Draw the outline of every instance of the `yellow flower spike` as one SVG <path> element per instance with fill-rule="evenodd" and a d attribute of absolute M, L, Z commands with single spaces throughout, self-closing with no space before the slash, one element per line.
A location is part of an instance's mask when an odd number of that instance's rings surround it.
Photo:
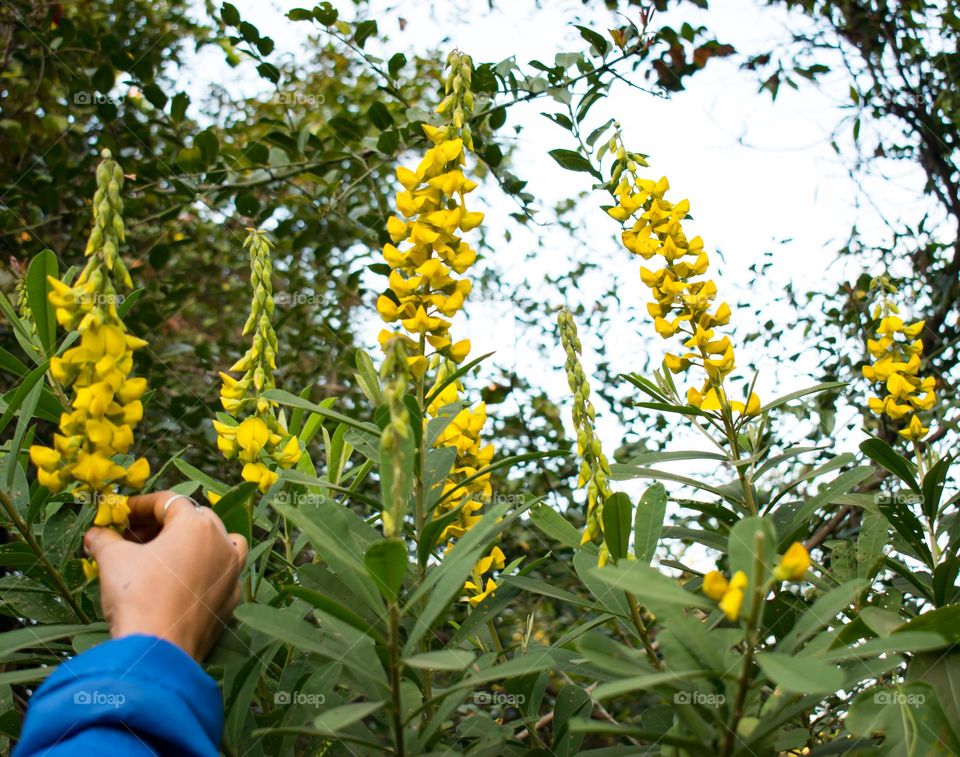
<path fill-rule="evenodd" d="M 461 235 L 479 227 L 484 213 L 468 210 L 464 197 L 478 185 L 467 176 L 468 153 L 473 148 L 468 122 L 474 96 L 469 91 L 471 63 L 469 57 L 455 51 L 448 58 L 441 126 L 422 125 L 429 143 L 414 171 L 401 167 L 396 170 L 401 189 L 395 196 L 396 213 L 386 221 L 391 243 L 383 246 L 383 259 L 390 268 L 389 286 L 397 301 L 383 294 L 376 303 L 378 313 L 392 327 L 381 331 L 377 339 L 386 356 L 380 373 L 393 386 L 399 371 L 423 384 L 424 394 L 432 398 L 425 409 L 427 422 L 460 400 L 461 383 L 446 380 L 470 354 L 470 340 L 455 341 L 450 337 L 451 320 L 464 306 L 473 284 L 465 275 L 476 259 L 477 253 Z M 456 510 L 457 516 L 443 531 L 439 538 L 449 552 L 459 538 L 478 522 L 483 500 L 490 495 L 489 476 L 481 476 L 461 485 L 490 463 L 493 446 L 481 447 L 479 439 L 486 415 L 483 407 L 461 409 L 434 444 L 457 452 L 450 475 L 440 486 L 445 496 L 433 514 L 438 518 Z M 465 583 L 466 598 L 474 606 L 497 587 L 495 581 L 483 579 L 483 572 L 504 567 L 502 551 L 496 548 L 476 566 L 471 580 Z M 383 519 L 385 533 L 402 527 L 393 513 Z M 399 338 L 403 360 L 396 358 Z"/>
<path fill-rule="evenodd" d="M 91 581 L 95 579 L 99 576 L 99 570 L 96 561 L 85 558 L 81 558 L 81 565 L 83 573 L 87 581 Z"/>
<path fill-rule="evenodd" d="M 800 542 L 794 542 L 786 551 L 773 571 L 774 577 L 778 580 L 798 581 L 802 579 L 811 565 L 811 559 L 807 550 Z"/>
<path fill-rule="evenodd" d="M 729 583 L 725 576 L 718 571 L 714 570 L 706 574 L 703 579 L 703 585 L 702 590 L 709 598 L 715 601 L 720 601 L 729 588 Z"/>
<path fill-rule="evenodd" d="M 897 291 L 884 276 L 872 285 L 881 292 L 881 300 L 873 308 L 873 317 L 877 322 L 876 339 L 867 339 L 867 350 L 874 363 L 862 366 L 863 377 L 882 388 L 881 396 L 868 398 L 867 407 L 874 414 L 885 417 L 900 427 L 897 432 L 900 437 L 915 443 L 922 441 L 929 431 L 915 412 L 931 410 L 936 400 L 933 390 L 935 383 L 933 377 L 920 378 L 923 343 L 918 337 L 926 324 L 923 320 L 907 325 L 900 316 L 896 305 L 887 295 Z"/>
<path fill-rule="evenodd" d="M 231 371 L 243 371 L 240 380 L 221 371 L 221 402 L 225 410 L 238 421 L 235 425 L 217 420 L 212 422 L 217 435 L 217 447 L 227 459 L 237 458 L 244 463 L 240 476 L 245 480 L 257 483 L 259 490 L 264 493 L 280 478 L 268 464 L 281 468 L 290 468 L 298 463 L 302 455 L 298 438 L 288 432 L 282 414 L 278 416 L 276 402 L 265 397 L 263 393 L 276 387 L 274 376 L 277 365 L 278 340 L 270 320 L 275 308 L 272 284 L 272 244 L 263 232 L 250 228 L 243 247 L 248 248 L 253 289 L 249 316 L 242 333 L 252 335 L 250 349 L 232 366 Z"/>
<path fill-rule="evenodd" d="M 97 171 L 97 188 L 93 203 L 93 224 L 85 247 L 86 264 L 71 286 L 48 276 L 50 302 L 54 306 L 58 323 L 79 333 L 75 345 L 51 361 L 50 374 L 69 394 L 70 411 L 61 415 L 58 433 L 54 434 L 54 449 L 35 444 L 29 451 L 30 460 L 37 466 L 37 481 L 55 493 L 72 486 L 77 498 L 96 502 L 95 524 L 122 530 L 127 526 L 129 511 L 126 495 L 118 493 L 119 486 L 141 489 L 149 475 L 149 464 L 142 458 L 128 467 L 115 461 L 113 456 L 126 453 L 134 442 L 134 427 L 142 418 L 143 408 L 139 398 L 148 390 L 145 378 L 132 378 L 133 352 L 146 346 L 147 341 L 129 335 L 117 312 L 118 290 L 133 286 L 119 251 L 125 238 L 122 216 L 123 203 L 121 193 L 124 177 L 121 169 L 105 149 Z M 84 564 L 88 579 L 96 576 L 92 565 Z"/>

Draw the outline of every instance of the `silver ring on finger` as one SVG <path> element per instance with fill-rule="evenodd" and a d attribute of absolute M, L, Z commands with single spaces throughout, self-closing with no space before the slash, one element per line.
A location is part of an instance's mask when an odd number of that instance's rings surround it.
<path fill-rule="evenodd" d="M 161 516 L 165 517 L 169 508 L 175 500 L 185 499 L 192 503 L 194 507 L 197 511 L 201 510 L 202 506 L 190 496 L 182 494 L 176 494 L 172 496 L 162 505 Z"/>

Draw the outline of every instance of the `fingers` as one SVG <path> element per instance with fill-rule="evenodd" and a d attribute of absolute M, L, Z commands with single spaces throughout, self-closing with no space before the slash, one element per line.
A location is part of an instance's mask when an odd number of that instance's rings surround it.
<path fill-rule="evenodd" d="M 248 543 L 246 539 L 242 534 L 236 533 L 229 533 L 228 537 L 233 545 L 237 553 L 239 566 L 242 568 L 246 560 L 248 552 Z"/>
<path fill-rule="evenodd" d="M 172 521 L 184 512 L 195 510 L 194 504 L 190 498 L 172 491 L 166 490 L 147 494 L 131 496 L 128 502 L 131 511 L 130 516 L 132 523 L 143 526 L 149 526 L 153 524 L 161 528 Z"/>
<path fill-rule="evenodd" d="M 112 544 L 123 543 L 124 539 L 118 532 L 110 528 L 92 527 L 86 533 L 84 539 L 84 547 L 87 554 L 93 559 L 99 562 L 106 548 Z"/>

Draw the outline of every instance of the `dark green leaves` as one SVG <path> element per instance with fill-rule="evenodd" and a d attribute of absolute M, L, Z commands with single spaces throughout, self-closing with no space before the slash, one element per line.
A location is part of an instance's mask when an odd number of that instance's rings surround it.
<path fill-rule="evenodd" d="M 877 464 L 894 474 L 899 479 L 906 484 L 915 492 L 919 494 L 921 490 L 916 478 L 916 467 L 893 449 L 890 445 L 878 438 L 872 438 L 861 443 L 860 447 L 861 451 Z"/>
<path fill-rule="evenodd" d="M 632 503 L 628 495 L 621 493 L 615 493 L 604 501 L 602 514 L 604 529 L 604 540 L 614 561 L 622 560 L 628 553 L 631 524 Z"/>
<path fill-rule="evenodd" d="M 47 276 L 58 278 L 58 265 L 56 256 L 51 250 L 45 250 L 33 258 L 30 264 L 27 275 L 27 298 L 33 317 L 39 339 L 46 356 L 51 357 L 55 352 L 54 348 L 56 341 L 56 323 L 53 306 L 48 301 L 49 286 Z"/>
<path fill-rule="evenodd" d="M 384 598 L 391 602 L 396 600 L 405 576 L 407 564 L 407 551 L 404 542 L 398 539 L 390 539 L 373 543 L 367 550 L 364 559 L 367 569 Z"/>
<path fill-rule="evenodd" d="M 662 483 L 657 482 L 646 490 L 637 506 L 634 523 L 634 555 L 640 561 L 649 564 L 654 556 L 661 534 L 666 511 L 667 497 L 666 490 Z"/>
<path fill-rule="evenodd" d="M 593 166 L 590 161 L 578 152 L 565 149 L 555 149 L 549 151 L 549 155 L 562 167 L 568 170 L 576 172 L 584 172 L 590 174 L 599 180 L 602 180 L 602 176 Z"/>

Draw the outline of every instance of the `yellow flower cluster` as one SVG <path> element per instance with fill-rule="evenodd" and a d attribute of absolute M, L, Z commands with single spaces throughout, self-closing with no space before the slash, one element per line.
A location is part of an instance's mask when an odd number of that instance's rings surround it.
<path fill-rule="evenodd" d="M 935 402 L 935 378 L 919 376 L 923 343 L 919 337 L 925 324 L 924 320 L 906 325 L 899 315 L 899 309 L 884 295 L 882 301 L 875 309 L 873 316 L 879 322 L 875 339 L 868 339 L 867 349 L 875 362 L 862 367 L 862 374 L 870 381 L 884 387 L 886 395 L 867 399 L 869 408 L 875 414 L 886 417 L 903 426 L 897 433 L 904 438 L 917 442 L 923 439 L 930 429 L 922 424 L 917 412 L 930 410 Z"/>
<path fill-rule="evenodd" d="M 664 198 L 670 186 L 666 178 L 655 181 L 639 178 L 636 167 L 648 165 L 643 156 L 626 150 L 617 131 L 607 147 L 616 156 L 611 183 L 617 203 L 606 212 L 621 223 L 633 219 L 633 224 L 622 232 L 622 244 L 631 252 L 648 261 L 659 255 L 665 264 L 655 271 L 641 266 L 641 281 L 652 290 L 654 301 L 646 305 L 657 332 L 664 339 L 682 334 L 687 351 L 679 355 L 667 354 L 664 362 L 673 373 L 684 373 L 696 364 L 706 372 L 706 380 L 699 390 L 692 387 L 687 391 L 687 401 L 692 405 L 706 411 L 720 411 L 726 404 L 732 412 L 748 416 L 758 414 L 761 405 L 758 396 L 751 392 L 746 402 L 728 401 L 723 388 L 724 379 L 736 368 L 734 350 L 729 337 L 718 334 L 718 328 L 729 323 L 732 311 L 725 301 L 713 309 L 718 287 L 711 278 L 699 279 L 709 269 L 709 260 L 700 236 L 688 240 L 682 225 L 690 210 L 689 201 L 683 200 L 674 204 Z"/>
<path fill-rule="evenodd" d="M 98 526 L 127 527 L 129 512 L 127 497 L 117 491 L 122 485 L 138 491 L 149 477 L 150 467 L 145 457 L 130 463 L 118 461 L 118 456 L 126 455 L 134 442 L 133 429 L 143 416 L 142 396 L 148 387 L 145 379 L 132 377 L 134 351 L 148 343 L 129 334 L 117 311 L 117 283 L 129 288 L 133 285 L 119 254 L 119 245 L 125 241 L 121 193 L 123 173 L 106 149 L 97 170 L 97 187 L 93 204 L 93 226 L 85 252 L 89 260 L 72 286 L 49 277 L 49 300 L 54 307 L 58 323 L 68 330 L 76 330 L 79 337 L 75 345 L 49 361 L 51 378 L 72 392 L 69 411 L 62 414 L 52 448 L 34 444 L 29 451 L 30 459 L 37 468 L 38 482 L 55 493 L 73 485 L 79 499 L 89 498 L 98 506 L 94 522 Z M 88 575 L 93 575 L 91 567 L 85 564 Z"/>
<path fill-rule="evenodd" d="M 431 145 L 415 169 L 398 166 L 397 177 L 403 188 L 395 197 L 398 214 L 388 218 L 387 231 L 392 241 L 383 247 L 383 258 L 390 267 L 388 291 L 380 295 L 375 306 L 382 319 L 395 328 L 381 330 L 379 342 L 386 353 L 394 340 L 401 340 L 409 371 L 422 388 L 428 370 L 437 369 L 426 418 L 438 418 L 443 408 L 459 401 L 462 386 L 458 380 L 446 382 L 470 353 L 470 340 L 453 341 L 450 335 L 451 318 L 463 308 L 473 282 L 464 275 L 476 260 L 477 253 L 461 236 L 481 225 L 484 213 L 467 209 L 466 196 L 478 186 L 465 174 L 466 152 L 472 148 L 472 140 L 466 120 L 472 110 L 472 62 L 468 56 L 455 51 L 448 56 L 444 98 L 437 110 L 446 120 L 444 127 L 422 126 Z M 456 448 L 456 457 L 450 474 L 443 485 L 442 499 L 433 516 L 438 518 L 457 510 L 458 515 L 444 530 L 440 540 L 448 540 L 448 548 L 481 519 L 479 512 L 491 494 L 489 473 L 464 483 L 490 464 L 494 451 L 493 445 L 481 446 L 480 436 L 487 417 L 484 403 L 460 410 L 435 441 L 435 446 Z M 477 563 L 471 580 L 465 584 L 471 604 L 477 604 L 497 587 L 492 579 L 483 580 L 483 575 L 504 566 L 503 553 L 497 548 Z"/>
<path fill-rule="evenodd" d="M 729 580 L 719 571 L 714 570 L 704 576 L 702 590 L 710 598 L 718 603 L 718 607 L 729 621 L 733 622 L 739 618 L 746 590 L 749 584 L 749 579 L 743 571 L 737 571 Z M 809 554 L 801 543 L 795 541 L 780 559 L 773 572 L 773 578 L 778 581 L 801 581 L 812 563 Z"/>
<path fill-rule="evenodd" d="M 582 544 L 592 541 L 599 542 L 599 567 L 605 565 L 609 559 L 609 551 L 603 539 L 603 521 L 602 516 L 604 501 L 613 494 L 609 484 L 610 469 L 599 439 L 594 430 L 595 410 L 590 398 L 590 387 L 579 359 L 582 348 L 575 321 L 569 311 L 561 309 L 557 319 L 561 340 L 566 355 L 565 370 L 574 399 L 572 412 L 574 425 L 577 435 L 577 451 L 581 461 L 577 488 L 585 487 L 587 495 L 586 525 L 582 538 Z"/>
<path fill-rule="evenodd" d="M 220 398 L 226 414 L 220 414 L 213 424 L 218 435 L 217 446 L 227 459 L 237 458 L 243 463 L 242 476 L 245 481 L 257 482 L 260 492 L 265 492 L 279 479 L 274 467 L 291 468 L 298 463 L 302 455 L 298 438 L 288 432 L 283 414 L 277 412 L 277 403 L 262 397 L 264 391 L 275 387 L 277 340 L 271 321 L 274 305 L 271 277 L 272 272 L 271 243 L 262 231 L 250 229 L 243 246 L 249 248 L 253 296 L 250 314 L 243 330 L 243 335 L 253 334 L 252 346 L 229 370 L 243 373 L 239 380 L 221 371 L 222 386 Z M 214 493 L 206 493 L 212 505 L 219 499 Z"/>

